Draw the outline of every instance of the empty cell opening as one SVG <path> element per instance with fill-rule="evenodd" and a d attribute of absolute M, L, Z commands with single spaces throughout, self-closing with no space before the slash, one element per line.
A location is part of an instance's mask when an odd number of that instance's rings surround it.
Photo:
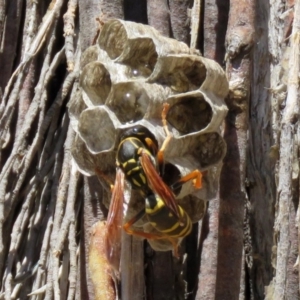
<path fill-rule="evenodd" d="M 192 152 L 191 154 L 200 162 L 201 166 L 201 167 L 206 168 L 211 166 L 219 162 L 224 156 L 226 150 L 226 146 L 225 142 L 221 136 L 217 133 L 216 132 L 212 133 L 207 133 L 202 135 L 197 138 L 197 142 L 193 147 Z"/>
<path fill-rule="evenodd" d="M 102 49 L 105 50 L 111 59 L 115 59 L 121 55 L 124 50 L 125 46 L 126 48 L 127 36 L 126 31 L 122 23 L 121 23 L 117 20 L 116 20 L 105 23 L 101 31 L 99 38 L 99 44 Z"/>
<path fill-rule="evenodd" d="M 211 106 L 205 101 L 204 97 L 200 96 L 194 97 L 189 96 L 180 100 L 169 109 L 167 116 L 167 121 L 183 135 L 192 133 L 197 132 L 207 127 L 211 121 L 213 112 Z"/>
<path fill-rule="evenodd" d="M 124 63 L 130 67 L 132 71 L 128 76 L 135 77 L 149 77 L 151 74 L 157 61 L 157 54 L 155 45 L 152 39 L 148 37 L 141 37 L 128 40 L 128 37 L 124 25 L 117 20 L 105 23 L 99 38 L 99 43 L 101 48 L 106 51 L 109 56 L 112 60 L 116 59 L 120 62 Z"/>
<path fill-rule="evenodd" d="M 85 142 L 89 150 L 94 153 L 98 153 L 112 149 L 115 143 L 115 129 L 113 123 L 108 114 L 105 110 L 99 107 L 92 109 L 87 109 L 81 113 L 79 121 L 79 131 L 80 135 Z"/>
<path fill-rule="evenodd" d="M 166 57 L 162 57 L 159 61 L 157 70 L 154 70 L 155 75 L 150 80 L 151 82 L 155 80 L 163 85 L 170 86 L 172 90 L 178 93 L 182 93 L 199 89 L 202 85 L 206 78 L 207 72 L 205 65 L 200 61 L 194 61 L 196 60 L 189 57 L 181 56 L 168 56 Z"/>
<path fill-rule="evenodd" d="M 91 62 L 84 67 L 80 76 L 80 84 L 94 105 L 100 105 L 104 103 L 110 91 L 111 87 L 111 80 L 110 75 L 108 71 L 102 63 L 98 62 Z"/>
<path fill-rule="evenodd" d="M 119 83 L 114 86 L 111 94 L 108 99 L 107 106 L 111 108 L 115 113 L 119 120 L 122 124 L 134 122 L 141 120 L 144 116 L 147 110 L 150 100 L 147 94 L 143 88 L 139 84 L 132 82 L 127 82 L 125 83 Z"/>
<path fill-rule="evenodd" d="M 148 38 L 139 38 L 131 41 L 128 53 L 124 59 L 123 62 L 129 65 L 132 70 L 131 77 L 149 77 L 153 71 L 154 68 L 157 61 L 158 56 L 152 39 Z"/>
<path fill-rule="evenodd" d="M 206 78 L 206 69 L 204 65 L 199 61 L 195 61 L 192 65 L 188 66 L 184 71 L 185 74 L 189 81 L 191 85 L 191 88 L 189 89 L 194 90 L 200 88 Z"/>

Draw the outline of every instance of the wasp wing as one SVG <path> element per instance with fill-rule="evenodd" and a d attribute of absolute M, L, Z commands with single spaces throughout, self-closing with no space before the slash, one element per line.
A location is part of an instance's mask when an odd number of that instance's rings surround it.
<path fill-rule="evenodd" d="M 143 151 L 142 151 L 140 159 L 142 166 L 147 178 L 150 187 L 153 191 L 155 193 L 162 199 L 165 204 L 178 219 L 181 219 L 182 217 L 180 214 L 179 207 L 176 202 L 175 196 L 170 188 L 162 179 L 158 173 L 150 159 L 148 154 Z"/>
<path fill-rule="evenodd" d="M 106 254 L 108 260 L 112 268 L 118 277 L 119 272 L 121 251 L 121 237 L 122 231 L 123 213 L 124 191 L 124 175 L 121 169 L 117 169 L 115 184 L 113 189 L 112 196 L 107 219 L 106 228 L 105 240 Z"/>

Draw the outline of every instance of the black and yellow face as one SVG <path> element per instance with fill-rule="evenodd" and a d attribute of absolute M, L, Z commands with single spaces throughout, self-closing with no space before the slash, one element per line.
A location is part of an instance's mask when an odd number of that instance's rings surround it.
<path fill-rule="evenodd" d="M 148 150 L 153 156 L 156 156 L 158 151 L 158 144 L 154 135 L 146 128 L 143 126 L 139 125 L 125 131 L 121 137 L 121 141 L 120 144 L 126 139 L 130 138 L 134 138 L 138 139 L 142 144 L 143 142 L 143 148 Z"/>
<path fill-rule="evenodd" d="M 149 188 L 147 184 L 147 180 L 139 159 L 141 154 L 141 150 L 148 154 L 151 160 L 155 163 L 155 157 L 157 153 L 158 146 L 156 141 L 153 135 L 145 127 L 141 126 L 137 126 L 126 131 L 123 135 L 117 151 L 117 164 L 123 171 L 125 175 L 127 180 L 131 183 L 133 189 L 136 189 L 144 191 L 148 191 Z"/>

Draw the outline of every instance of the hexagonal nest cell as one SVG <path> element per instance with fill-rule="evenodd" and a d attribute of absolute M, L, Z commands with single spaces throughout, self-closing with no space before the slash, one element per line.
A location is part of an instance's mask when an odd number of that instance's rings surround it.
<path fill-rule="evenodd" d="M 174 128 L 178 130 L 182 135 L 200 131 L 207 127 L 211 121 L 213 112 L 211 106 L 206 102 L 204 98 L 200 96 L 194 97 L 184 97 L 179 101 L 170 107 L 167 116 L 167 120 Z"/>
<path fill-rule="evenodd" d="M 94 105 L 100 105 L 104 103 L 111 89 L 112 85 L 110 75 L 108 71 L 102 63 L 96 61 L 89 63 L 82 69 L 80 79 L 80 84 L 82 88 L 83 88 L 93 104 Z"/>
<path fill-rule="evenodd" d="M 88 48 L 82 56 L 80 76 L 80 83 L 82 95 L 71 100 L 70 107 L 71 122 L 77 134 L 72 150 L 73 157 L 81 172 L 87 175 L 97 174 L 96 170 L 107 173 L 109 177 L 115 176 L 115 157 L 120 137 L 126 129 L 139 125 L 147 127 L 155 137 L 160 148 L 166 137 L 166 125 L 171 133 L 171 140 L 166 146 L 164 155 L 166 164 L 164 179 L 168 185 L 197 168 L 207 170 L 221 162 L 226 152 L 226 145 L 219 132 L 227 111 L 224 99 L 228 92 L 228 83 L 224 72 L 218 64 L 197 54 L 184 43 L 162 36 L 151 26 L 113 19 L 104 24 L 96 45 Z M 174 191 L 183 207 L 188 210 L 183 200 L 188 197 L 190 207 L 198 207 L 198 202 L 209 200 L 215 196 L 209 189 L 215 179 L 205 174 L 201 193 L 196 192 L 192 183 L 185 183 L 180 191 Z M 204 213 L 197 208 L 194 215 L 191 209 L 189 213 L 195 223 Z M 166 121 L 162 118 L 164 108 Z"/>
<path fill-rule="evenodd" d="M 153 31 L 149 30 L 145 30 L 143 25 L 130 22 L 126 22 L 118 20 L 114 20 L 107 22 L 103 27 L 99 39 L 99 46 L 106 51 L 108 55 L 112 60 L 116 60 L 120 62 L 125 63 L 132 68 L 132 76 L 140 76 L 148 77 L 152 72 L 156 63 L 158 56 L 154 42 L 148 35 Z"/>
<path fill-rule="evenodd" d="M 106 103 L 106 105 L 112 109 L 122 124 L 124 124 L 132 122 L 136 122 L 142 119 L 147 111 L 150 100 L 150 98 L 146 91 L 140 83 L 133 81 L 128 82 L 121 82 L 116 84 L 113 88 Z"/>
<path fill-rule="evenodd" d="M 205 66 L 202 61 L 195 56 L 185 55 L 170 55 L 168 56 L 160 57 L 154 70 L 150 77 L 149 76 L 148 82 L 157 82 L 163 85 L 170 86 L 173 91 L 178 93 L 182 93 L 187 92 L 193 90 L 199 89 L 205 80 L 206 76 L 206 70 Z"/>

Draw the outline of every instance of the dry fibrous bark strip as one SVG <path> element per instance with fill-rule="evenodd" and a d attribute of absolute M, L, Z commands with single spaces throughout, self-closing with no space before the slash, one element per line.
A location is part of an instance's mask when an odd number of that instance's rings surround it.
<path fill-rule="evenodd" d="M 7 259 L 5 274 L 3 278 L 2 289 L 5 299 L 19 298 L 25 298 L 28 293 L 38 295 L 46 292 L 45 297 L 49 299 L 58 292 L 53 290 L 52 278 L 58 278 L 58 273 L 51 253 L 50 240 L 53 235 L 52 226 L 54 209 L 57 202 L 57 189 L 60 181 L 63 155 L 62 146 L 65 140 L 68 118 L 64 110 L 64 104 L 77 76 L 76 72 L 71 73 L 64 81 L 54 99 L 47 95 L 47 87 L 51 85 L 58 68 L 64 63 L 65 55 L 65 47 L 56 53 L 57 20 L 62 18 L 61 6 L 67 1 L 53 1 L 36 36 L 32 37 L 35 33 L 38 24 L 38 15 L 37 10 L 41 9 L 42 2 L 35 1 L 26 8 L 26 36 L 19 44 L 21 62 L 8 85 L 2 103 L 2 137 L 8 138 L 11 132 L 15 139 L 10 155 L 2 172 L 1 205 L 8 204 L 6 212 L 2 209 L 1 224 L 1 230 L 12 228 L 11 239 L 8 234 L 2 231 L 1 236 L 5 233 L 5 238 L 1 242 L 1 274 L 4 259 Z M 76 249 L 75 213 L 71 206 L 76 198 L 76 184 L 68 186 L 68 197 L 70 201 L 66 215 L 69 222 L 68 233 L 59 238 L 66 240 L 62 249 L 70 254 L 63 256 L 64 262 L 62 279 L 69 280 L 69 285 L 65 284 L 64 290 L 60 284 L 63 296 L 72 299 L 75 291 L 77 260 Z M 23 99 L 28 100 L 35 95 L 28 112 L 28 107 L 22 108 L 17 118 L 18 126 L 16 130 L 12 121 L 20 98 L 20 91 L 25 91 Z M 41 67 L 40 79 L 35 90 L 32 83 L 37 73 L 34 67 L 38 52 L 44 57 Z M 27 134 L 32 133 L 34 121 L 37 125 L 36 135 L 32 138 Z M 69 152 L 72 143 L 66 145 L 65 157 L 70 159 Z M 34 164 L 38 161 L 37 171 L 34 175 Z M 28 73 L 27 82 L 24 87 L 24 81 Z M 11 175 L 19 180 L 10 180 Z M 22 115 L 27 111 L 24 121 Z M 60 220 L 59 212 L 56 220 Z M 6 218 L 5 228 L 2 227 Z M 21 159 L 18 154 L 24 155 Z M 17 210 L 11 211 L 15 206 Z M 37 251 L 42 247 L 41 253 Z M 24 186 L 24 181 L 29 184 Z M 34 275 L 34 279 L 28 278 Z"/>
<path fill-rule="evenodd" d="M 123 4 L 123 0 L 101 0 L 100 3 L 100 17 L 104 19 L 103 20 L 101 20 L 105 22 L 110 19 L 115 18 L 123 19 L 124 17 Z"/>
<path fill-rule="evenodd" d="M 22 89 L 20 93 L 19 105 L 18 110 L 17 126 L 16 131 L 16 136 L 18 136 L 20 131 L 23 124 L 24 119 L 30 105 L 30 101 L 34 94 L 34 84 L 37 74 L 37 66 L 35 58 L 31 64 L 25 79 L 23 83 Z M 33 38 L 37 32 L 38 28 L 38 16 L 37 11 L 38 3 L 34 1 L 26 3 L 26 8 L 24 26 L 24 32 L 22 44 L 23 48 L 22 49 L 21 60 L 29 48 Z"/>
<path fill-rule="evenodd" d="M 56 300 L 60 295 L 58 282 L 59 270 L 59 261 L 57 256 L 60 256 L 60 253 L 55 252 L 55 242 L 59 234 L 59 230 L 61 222 L 63 216 L 63 212 L 66 204 L 67 190 L 70 166 L 68 164 L 70 159 L 70 155 L 65 151 L 66 157 L 63 156 L 62 153 L 57 153 L 54 167 L 53 178 L 53 183 L 51 193 L 51 202 L 55 202 L 55 205 L 53 221 L 53 227 L 50 238 L 50 251 L 48 259 L 47 276 L 47 286 L 45 299 L 52 299 L 52 295 L 54 294 Z M 67 140 L 71 141 L 73 133 L 69 128 Z"/>
<path fill-rule="evenodd" d="M 204 3 L 204 8 L 203 33 L 203 56 L 216 60 L 219 64 L 223 65 L 224 61 L 225 51 L 225 37 L 227 28 L 225 24 L 227 24 L 229 7 L 229 0 L 220 1 L 210 0 L 206 0 Z"/>
<path fill-rule="evenodd" d="M 60 239 L 65 240 L 67 231 L 64 231 L 65 235 L 64 234 L 61 236 L 62 223 L 66 209 L 68 197 L 68 188 L 70 180 L 71 156 L 70 149 L 72 145 L 74 137 L 74 131 L 70 126 L 69 129 L 65 145 L 64 157 L 62 167 L 60 174 L 61 178 L 60 178 L 56 196 L 57 198 L 53 223 L 53 229 L 51 237 L 51 241 L 52 259 L 51 259 L 53 275 L 52 281 L 54 292 L 55 297 L 60 297 L 61 291 L 59 287 L 59 268 L 60 256 L 62 249 L 63 244 Z M 71 210 L 70 214 L 72 214 L 72 209 L 74 212 L 74 207 L 69 209 Z M 75 198 L 70 195 L 71 200 Z M 74 204 L 71 201 L 70 205 Z"/>
<path fill-rule="evenodd" d="M 170 20 L 169 9 L 168 5 L 167 0 L 147 0 L 147 8 L 148 24 L 153 27 L 157 30 L 163 35 L 169 37 L 170 35 Z"/>
<path fill-rule="evenodd" d="M 270 149 L 278 147 L 279 107 L 276 99 L 277 95 L 267 88 L 275 89 L 277 85 L 282 83 L 278 76 L 278 61 L 280 61 L 281 51 L 279 41 L 282 35 L 280 27 L 280 6 L 276 6 L 282 1 L 272 1 L 272 3 L 264 1 L 258 1 L 256 5 L 257 14 L 255 24 L 258 42 L 253 45 L 253 62 L 251 92 L 251 102 L 249 114 L 249 158 L 247 164 L 247 173 L 248 185 L 247 190 L 251 206 L 249 214 L 250 220 L 250 232 L 253 257 L 253 265 L 249 272 L 249 281 L 253 288 L 251 296 L 255 299 L 265 299 L 265 286 L 268 286 L 273 277 L 274 270 L 272 265 L 274 237 L 273 235 L 275 202 L 276 198 L 276 189 L 274 171 L 277 172 L 276 168 L 277 153 L 272 157 Z"/>
<path fill-rule="evenodd" d="M 32 60 L 42 48 L 43 44 L 47 41 L 48 34 L 51 32 L 51 28 L 58 18 L 60 10 L 64 1 L 65 0 L 57 0 L 52 8 L 51 4 L 46 14 L 35 38 L 32 42 L 28 51 L 24 54 L 24 58 L 12 75 L 10 79 L 5 88 L 2 104 L 3 105 L 7 102 L 3 115 L 0 121 L 0 128 L 8 128 L 8 121 L 12 114 L 15 108 L 15 104 L 17 100 L 17 97 L 20 91 L 21 85 L 24 79 L 25 75 L 26 68 L 28 67 Z M 11 94 L 11 88 L 16 79 L 20 81 L 19 83 Z"/>
<path fill-rule="evenodd" d="M 53 76 L 56 69 L 61 62 L 61 60 L 64 56 L 64 51 L 59 52 L 55 57 L 55 60 L 50 64 L 50 59 L 52 54 L 54 41 L 55 41 L 55 36 L 53 35 L 52 39 L 50 39 L 48 47 L 49 50 L 45 58 L 42 70 L 42 74 L 36 88 L 35 98 L 32 101 L 24 122 L 22 129 L 19 134 L 15 139 L 12 152 L 9 158 L 6 162 L 3 168 L 0 177 L 2 181 L 3 176 L 8 176 L 9 170 L 15 158 L 20 146 L 24 140 L 27 136 L 30 130 L 35 117 L 38 113 L 40 109 L 40 103 L 42 96 L 46 97 L 44 89 L 49 83 Z M 18 94 L 18 89 L 14 92 L 16 93 L 15 100 L 17 100 Z M 8 127 L 9 123 L 5 126 Z"/>
<path fill-rule="evenodd" d="M 218 259 L 216 289 L 215 295 L 216 299 L 238 299 L 240 294 L 240 288 L 242 273 L 243 241 L 244 237 L 243 229 L 244 213 L 244 206 L 246 202 L 245 180 L 246 176 L 246 160 L 247 144 L 248 114 L 250 93 L 251 57 L 248 50 L 252 48 L 254 29 L 254 1 L 245 1 L 231 1 L 230 6 L 228 29 L 226 39 L 227 52 L 226 56 L 227 60 L 227 67 L 226 69 L 230 84 L 230 92 L 227 101 L 229 111 L 225 121 L 225 126 L 224 137 L 227 143 L 227 153 L 224 159 L 223 167 L 220 178 L 220 205 Z"/>
<path fill-rule="evenodd" d="M 32 151 L 29 156 L 24 158 L 25 162 L 23 163 L 30 163 L 30 161 L 37 150 L 37 148 L 41 142 L 40 137 L 44 135 L 49 126 L 52 119 L 56 114 L 60 108 L 67 96 L 74 80 L 77 75 L 73 73 L 67 77 L 56 98 L 54 102 L 46 113 L 41 123 L 38 127 L 38 133 L 35 138 L 31 146 Z M 15 156 L 19 149 L 19 147 L 25 139 L 30 130 L 33 120 L 29 110 L 29 112 L 27 115 L 21 132 L 19 137 L 14 146 L 11 156 L 8 160 L 2 173 L 9 170 L 15 158 Z M 49 83 L 49 82 L 53 77 L 55 75 L 54 72 L 64 58 L 64 49 L 61 49 L 54 58 L 47 72 L 44 83 L 44 89 Z M 34 111 L 34 114 L 43 111 L 43 107 L 48 99 L 47 94 L 44 90 L 41 90 L 41 98 L 36 99 L 30 108 Z M 37 103 L 39 99 L 40 103 Z M 29 162 L 26 161 L 28 158 Z"/>
<path fill-rule="evenodd" d="M 84 13 L 83 14 L 79 14 L 79 26 L 80 30 L 79 35 L 81 42 L 81 47 L 82 53 L 88 46 L 92 45 L 93 42 L 97 33 L 96 22 L 97 17 L 99 17 L 100 11 L 100 5 L 99 0 L 94 0 L 88 1 L 82 0 L 78 0 L 78 2 L 79 12 L 84 11 Z"/>
<path fill-rule="evenodd" d="M 35 109 L 34 115 L 29 113 L 21 131 L 17 132 L 20 140 L 14 144 L 15 154 L 22 149 L 29 148 L 18 169 L 14 170 L 14 163 L 8 164 L 8 172 L 19 172 L 19 181 L 15 182 L 15 189 L 8 200 L 13 204 L 6 213 L 8 222 L 13 222 L 14 226 L 5 279 L 2 286 L 6 299 L 11 299 L 13 295 L 23 297 L 30 288 L 28 285 L 16 284 L 12 281 L 14 272 L 25 272 L 18 277 L 20 281 L 26 280 L 26 277 L 34 275 L 37 280 L 32 294 L 46 293 L 46 297 L 51 298 L 53 294 L 52 277 L 53 268 L 49 243 L 53 238 L 51 213 L 57 200 L 57 193 L 56 189 L 61 175 L 62 155 L 61 151 L 53 149 L 53 142 L 56 146 L 60 145 L 60 150 L 65 138 L 65 130 L 68 125 L 68 118 L 66 114 L 62 119 L 64 129 L 60 128 L 58 115 L 61 115 L 62 106 L 77 76 L 76 72 L 71 73 L 65 80 L 56 97 L 46 113 L 45 109 L 49 99 L 44 91 L 52 79 L 58 66 L 62 63 L 65 56 L 64 48 L 60 51 L 50 60 L 53 55 L 53 42 L 48 45 L 48 60 L 46 55 L 44 62 L 44 76 L 36 91 Z M 74 294 L 76 279 L 74 269 L 76 265 L 76 249 L 74 217 L 70 218 L 69 234 L 64 236 L 65 240 L 69 239 L 70 258 L 63 260 L 71 265 L 72 272 L 65 268 L 64 278 L 69 278 L 73 286 L 64 291 L 72 298 Z M 34 274 L 37 252 L 32 250 L 36 247 L 33 242 L 37 240 L 36 229 L 41 227 L 46 230 L 42 249 L 36 275 Z M 39 118 L 37 133 L 30 145 L 27 145 L 25 125 L 29 133 L 31 121 L 37 117 Z M 45 215 L 41 216 L 40 204 L 33 202 L 40 194 L 44 202 L 49 196 L 50 183 L 52 187 L 52 199 Z M 32 166 L 33 159 L 37 152 L 39 159 L 39 172 L 31 180 L 26 173 Z M 12 219 L 14 212 L 15 202 L 20 191 L 22 192 L 20 200 L 24 197 L 21 211 L 17 216 L 17 222 Z M 15 261 L 16 253 L 26 255 L 27 259 L 20 263 L 20 259 Z M 25 187 L 26 192 L 20 189 L 26 174 L 26 181 L 30 181 L 29 185 Z M 27 231 L 29 240 L 24 243 L 24 235 Z M 42 145 L 42 140 L 47 132 L 46 144 Z M 47 279 L 41 270 L 47 268 Z M 53 177 L 48 175 L 51 168 L 54 172 Z M 71 142 L 66 148 L 66 153 L 71 148 Z M 70 196 L 72 190 L 75 186 L 69 186 Z M 14 154 L 8 159 L 16 160 Z M 55 39 L 53 34 L 49 41 Z M 31 223 L 29 231 L 27 225 Z M 4 173 L 4 179 L 8 177 Z M 54 23 L 53 33 L 56 25 Z M 68 213 L 72 214 L 69 208 Z M 67 178 L 67 183 L 71 180 Z M 1 252 L 2 256 L 6 253 Z M 75 194 L 73 190 L 73 199 Z M 46 282 L 48 282 L 46 290 Z"/>
<path fill-rule="evenodd" d="M 64 92 L 59 93 L 58 97 L 54 103 L 48 111 L 44 117 L 44 108 L 42 107 L 46 105 L 47 97 L 47 93 L 43 92 L 37 109 L 40 110 L 38 130 L 36 135 L 32 143 L 23 159 L 18 171 L 19 175 L 18 179 L 15 186 L 14 186 L 12 195 L 6 199 L 5 204 L 5 208 L 4 221 L 10 210 L 14 206 L 22 184 L 25 179 L 26 172 L 27 172 L 34 157 L 34 156 L 41 144 L 42 140 L 41 138 L 47 130 L 51 120 L 56 111 L 61 105 L 63 101 L 67 95 L 68 89 L 65 95 L 60 95 Z M 26 138 L 26 131 L 29 132 L 30 126 L 28 125 L 27 129 L 24 125 L 22 132 L 23 136 L 20 136 L 20 142 L 16 144 L 10 158 L 5 166 L 3 172 L 5 171 L 9 174 L 9 168 L 16 157 L 22 140 Z M 65 55 L 63 50 L 58 53 L 58 59 L 53 59 L 53 65 L 49 69 L 49 74 L 46 82 L 50 80 L 53 75 L 51 71 L 56 68 L 61 60 L 61 55 Z M 26 120 L 33 121 L 30 115 Z M 5 177 L 9 175 L 4 174 Z M 1 188 L 5 189 L 5 186 Z M 64 85 L 62 89 L 63 92 Z"/>
<path fill-rule="evenodd" d="M 67 200 L 67 202 L 63 219 L 60 225 L 60 231 L 56 241 L 55 242 L 55 251 L 61 252 L 63 250 L 65 241 L 67 236 L 68 236 L 69 227 L 71 223 L 75 223 L 75 204 L 77 188 L 79 177 L 79 173 L 76 169 L 76 168 L 72 163 L 72 167 L 70 171 L 70 176 Z M 69 146 L 73 141 L 74 137 L 74 132 L 73 132 L 69 134 L 72 135 L 70 139 L 70 143 L 68 140 L 68 145 L 65 146 Z"/>
<path fill-rule="evenodd" d="M 94 42 L 97 31 L 97 23 L 96 18 L 102 23 L 110 19 L 115 18 L 123 19 L 124 17 L 123 5 L 122 0 L 92 0 L 88 1 L 84 0 L 79 0 L 78 3 L 79 7 L 79 11 L 85 12 L 80 15 L 79 21 L 80 27 L 81 50 L 83 51 Z"/>
<path fill-rule="evenodd" d="M 4 0 L 0 0 L 0 52 L 4 51 L 3 50 L 3 40 L 2 42 L 3 36 L 4 27 L 6 16 L 5 11 L 6 13 L 6 1 Z"/>
<path fill-rule="evenodd" d="M 50 244 L 50 240 L 53 226 L 53 218 L 56 201 L 54 197 L 49 205 L 46 213 L 42 221 L 42 228 L 46 228 L 41 231 L 44 232 L 42 244 L 40 252 L 38 264 L 38 268 L 34 284 L 32 288 L 33 292 L 42 288 L 45 287 L 46 282 L 45 273 L 44 275 L 45 270 L 49 261 Z M 48 179 L 46 183 L 49 187 L 45 186 L 46 191 L 43 196 L 45 202 L 49 202 L 49 197 L 51 197 L 51 191 L 53 182 L 52 182 L 54 174 L 54 169 L 52 169 L 52 174 L 48 176 Z M 59 139 L 63 142 L 65 141 L 66 132 L 68 127 L 63 126 L 64 129 L 61 135 L 64 139 Z M 55 151 L 57 157 L 57 153 L 61 153 L 61 148 L 63 143 L 60 143 L 62 145 L 59 147 Z M 65 123 L 68 124 L 68 122 Z"/>
<path fill-rule="evenodd" d="M 74 34 L 75 22 L 75 12 L 78 4 L 78 0 L 70 0 L 68 3 L 68 9 L 63 18 L 64 20 L 64 26 L 65 46 L 65 51 L 67 60 L 68 70 L 69 72 L 73 71 L 74 67 L 74 38 L 75 32 Z"/>
<path fill-rule="evenodd" d="M 293 201 L 295 198 L 299 199 L 299 190 L 294 191 L 293 186 L 293 177 L 299 178 L 299 168 L 294 167 L 295 161 L 297 165 L 299 160 L 298 142 L 296 139 L 298 130 L 299 110 L 299 80 L 298 76 L 299 72 L 300 38 L 300 1 L 296 0 L 295 5 L 294 21 L 290 41 L 291 51 L 289 61 L 289 69 L 287 87 L 287 96 L 285 106 L 282 117 L 281 126 L 280 147 L 279 166 L 278 175 L 279 179 L 278 186 L 278 212 L 275 223 L 275 231 L 277 238 L 277 249 L 276 270 L 274 294 L 274 299 L 284 299 L 288 297 L 299 297 L 299 287 L 290 283 L 296 280 L 292 277 L 299 276 L 293 272 L 293 265 L 289 262 L 292 258 L 296 259 L 291 241 L 296 238 L 296 233 L 291 229 L 294 225 L 293 217 L 295 217 L 294 213 L 291 213 L 291 208 L 293 211 Z M 296 170 L 296 176 L 292 175 Z"/>
<path fill-rule="evenodd" d="M 38 23 L 39 19 L 38 10 L 38 1 L 32 1 L 34 2 L 30 2 L 26 3 L 26 8 L 24 26 L 24 32 L 22 44 L 22 49 L 21 60 L 25 58 L 24 57 L 29 50 L 32 42 L 38 30 Z"/>
<path fill-rule="evenodd" d="M 34 112 L 33 115 L 29 112 L 25 119 L 25 123 L 21 131 L 19 136 L 17 137 L 12 151 L 2 170 L 0 177 L 1 177 L 0 200 L 1 213 L 0 218 L 0 232 L 3 232 L 3 223 L 5 220 L 5 209 L 7 215 L 9 211 L 7 208 L 11 207 L 13 201 L 5 198 L 5 193 L 7 184 L 9 183 L 8 180 L 13 163 L 17 156 L 19 149 L 27 135 L 30 130 L 33 119 L 38 112 L 40 104 L 38 102 L 42 96 L 42 90 L 40 90 L 40 94 L 37 89 L 36 97 L 31 104 L 30 109 Z M 18 194 L 19 189 L 21 185 L 21 180 L 16 183 L 18 187 L 14 187 L 15 192 L 8 196 L 15 199 Z M 0 249 L 2 250 L 0 256 L 0 270 L 2 270 L 3 261 L 4 257 L 3 247 L 3 243 L 1 240 L 0 245 Z M 45 70 L 48 70 L 49 66 L 48 67 L 50 57 L 50 53 L 47 60 L 46 56 L 45 65 Z M 55 64 L 51 67 L 58 67 Z M 51 48 L 52 43 L 50 43 L 49 46 Z M 25 174 L 23 172 L 23 180 Z M 21 172 L 26 169 L 25 167 Z M 46 78 L 47 73 L 45 73 Z M 42 76 L 42 81 L 44 78 Z M 5 205 L 5 200 L 7 202 Z M 6 204 L 9 202 L 9 205 Z"/>
<path fill-rule="evenodd" d="M 170 16 L 172 32 L 172 36 L 176 39 L 180 41 L 184 42 L 189 45 L 190 35 L 189 37 L 190 32 L 189 23 L 190 20 L 188 14 L 190 0 L 171 0 L 169 1 L 170 11 Z"/>
<path fill-rule="evenodd" d="M 130 236 L 124 232 L 122 234 L 122 242 L 121 265 L 122 270 L 121 275 L 121 292 L 122 298 L 127 299 L 135 299 L 137 300 L 142 298 L 144 294 L 144 268 L 143 241 L 136 237 Z"/>
<path fill-rule="evenodd" d="M 75 221 L 74 221 L 70 223 L 69 231 L 68 240 L 70 256 L 70 264 L 68 281 L 69 285 L 68 294 L 68 298 L 66 299 L 70 300 L 74 299 L 76 291 L 77 275 L 77 268 L 78 264 L 77 262 L 78 260 L 77 253 L 76 234 L 76 230 Z M 78 181 L 78 178 L 74 179 Z"/>
<path fill-rule="evenodd" d="M 0 81 L 0 90 L 3 92 L 12 71 L 15 58 L 11 53 L 16 53 L 18 45 L 18 36 L 20 29 L 20 25 L 22 16 L 21 12 L 24 4 L 23 0 L 14 1 L 14 5 L 2 6 L 1 8 L 1 12 L 4 16 L 3 32 L 2 39 L 0 37 L 0 68 L 1 72 Z M 1 104 L 0 108 L 4 108 L 4 104 Z M 8 3 L 6 0 L 1 3 Z"/>
<path fill-rule="evenodd" d="M 206 214 L 202 223 L 202 236 L 205 236 L 205 239 L 200 241 L 202 250 L 201 255 L 199 282 L 196 295 L 196 299 L 215 299 L 216 281 L 217 268 L 218 242 L 219 218 L 219 198 L 208 202 L 208 206 Z M 223 1 L 217 5 L 216 1 L 207 0 L 203 3 L 205 12 L 203 22 L 204 35 L 203 38 L 203 54 L 205 57 L 213 59 L 217 61 L 221 64 L 224 62 L 225 50 L 225 44 L 226 26 L 223 25 L 228 23 L 228 15 L 229 5 L 228 1 Z M 216 166 L 221 172 L 222 165 Z M 221 30 L 217 30 L 218 26 L 223 28 Z"/>
<path fill-rule="evenodd" d="M 8 255 L 5 280 L 5 292 L 7 296 L 7 299 L 11 299 L 11 294 L 10 294 L 12 283 L 12 270 L 15 257 L 17 253 L 22 257 L 22 253 L 21 242 L 26 238 L 25 233 L 28 227 L 27 224 L 29 216 L 31 218 L 32 213 L 30 208 L 34 203 L 38 194 L 37 192 L 39 187 L 37 186 L 37 182 L 35 182 L 27 196 L 13 228 L 12 234 L 12 238 L 9 255 Z M 35 259 L 34 255 L 36 255 L 34 250 L 36 246 L 36 239 L 31 235 L 35 235 L 38 227 L 43 233 L 41 222 L 43 222 L 43 217 L 40 213 L 36 215 L 37 219 L 33 218 L 32 220 L 28 237 L 32 237 L 28 239 L 26 248 L 25 253 L 26 260 L 22 264 L 22 268 L 25 274 L 29 272 L 28 267 L 34 268 Z M 59 139 L 57 142 L 55 151 L 56 155 L 61 151 L 64 140 L 65 142 L 66 130 L 68 126 L 68 121 L 64 121 Z M 53 212 L 52 211 L 51 206 L 54 206 L 50 204 L 48 208 L 46 216 L 44 221 L 48 222 L 49 218 Z M 48 204 L 44 203 L 45 204 L 38 207 L 40 209 Z M 42 260 L 38 265 L 43 266 Z M 22 278 L 17 279 L 23 281 L 26 277 Z M 48 241 L 49 237 L 46 235 L 45 237 Z M 43 251 L 41 251 L 41 260 L 43 255 L 42 256 Z M 44 197 L 41 197 L 41 201 L 43 201 Z M 50 227 L 52 222 L 50 221 Z M 22 272 L 21 270 L 18 272 Z M 22 274 L 19 275 L 23 276 Z"/>
<path fill-rule="evenodd" d="M 201 236 L 205 235 L 205 239 L 201 245 L 202 250 L 201 253 L 201 260 L 200 264 L 201 268 L 201 271 L 199 275 L 199 282 L 197 290 L 195 299 L 208 299 L 215 299 L 216 280 L 217 266 L 217 259 L 218 239 L 219 217 L 219 203 L 218 198 L 209 202 L 207 210 L 202 223 L 202 229 Z"/>
<path fill-rule="evenodd" d="M 193 6 L 191 10 L 190 24 L 191 30 L 191 37 L 190 46 L 192 49 L 196 49 L 198 45 L 199 32 L 200 28 L 200 23 L 201 5 L 201 0 L 194 0 Z"/>

